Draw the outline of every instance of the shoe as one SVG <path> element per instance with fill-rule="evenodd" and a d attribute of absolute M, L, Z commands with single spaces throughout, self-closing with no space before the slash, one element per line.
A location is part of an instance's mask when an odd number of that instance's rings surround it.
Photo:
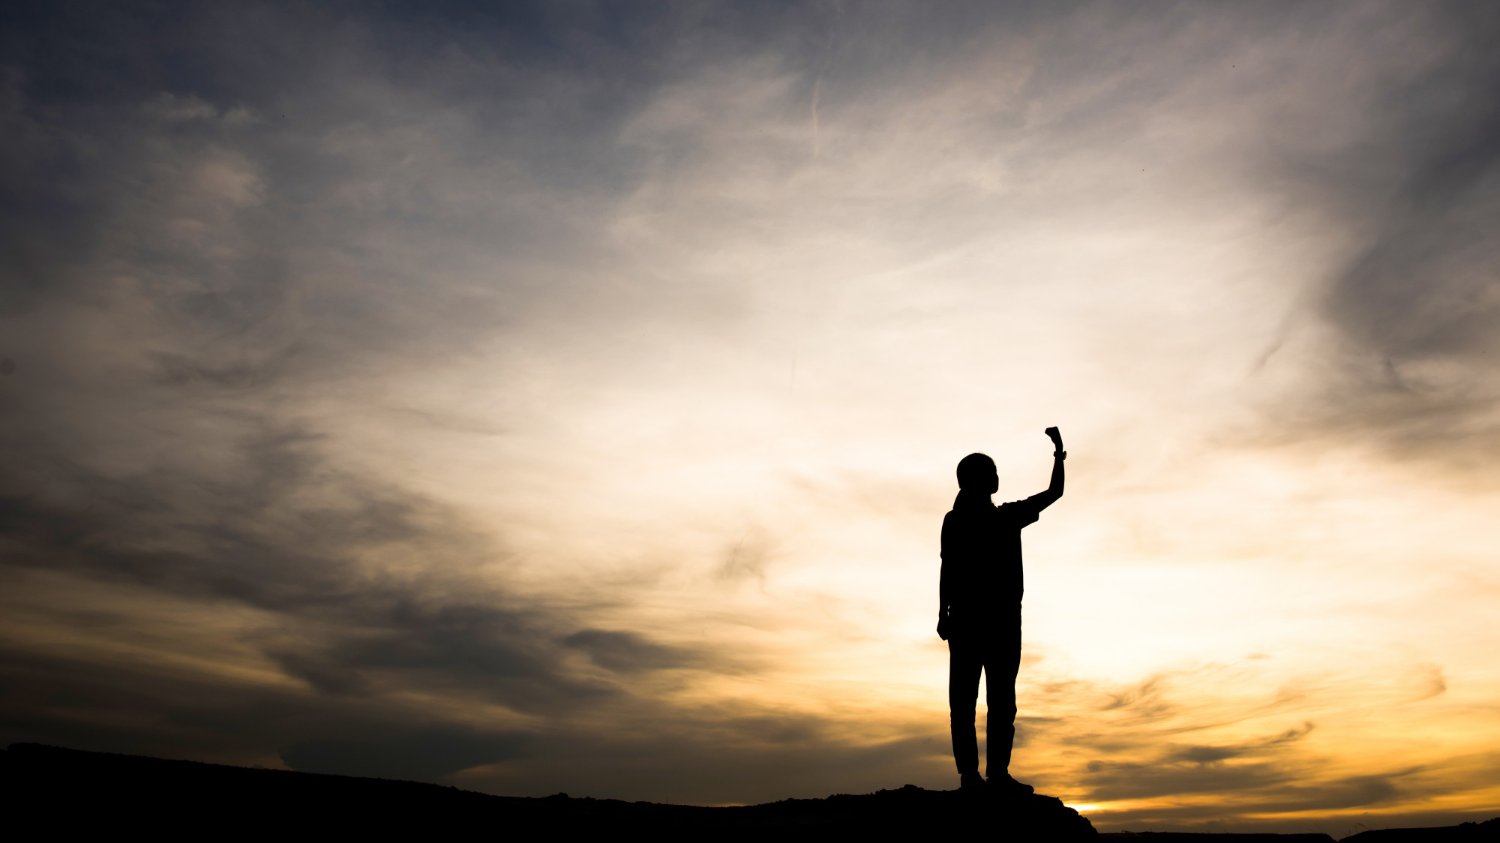
<path fill-rule="evenodd" d="M 996 792 L 1008 795 L 1029 795 L 1034 793 L 1033 786 L 1018 781 L 1007 773 L 1003 773 L 997 776 L 992 775 L 988 782 L 989 787 Z"/>
<path fill-rule="evenodd" d="M 961 784 L 960 789 L 963 791 L 978 792 L 986 788 L 986 782 L 977 772 L 961 773 Z"/>

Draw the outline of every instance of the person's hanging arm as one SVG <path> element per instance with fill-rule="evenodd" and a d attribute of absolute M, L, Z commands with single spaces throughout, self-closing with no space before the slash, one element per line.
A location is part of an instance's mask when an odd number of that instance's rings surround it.
<path fill-rule="evenodd" d="M 948 640 L 951 599 L 949 578 L 949 522 L 945 517 L 941 542 L 941 553 L 942 559 L 940 577 L 940 607 L 937 628 L 937 633 L 942 640 Z"/>

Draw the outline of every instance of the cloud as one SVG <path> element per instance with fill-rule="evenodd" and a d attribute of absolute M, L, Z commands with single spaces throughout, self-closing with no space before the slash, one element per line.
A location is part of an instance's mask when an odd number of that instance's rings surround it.
<path fill-rule="evenodd" d="M 767 573 L 773 550 L 773 544 L 769 537 L 761 530 L 751 529 L 739 540 L 725 550 L 722 561 L 715 573 L 718 579 L 731 583 L 753 580 L 764 590 Z"/>
<path fill-rule="evenodd" d="M 507 576 L 502 528 L 474 525 L 460 507 L 414 490 L 373 467 L 342 438 L 340 414 L 371 405 L 406 372 L 430 371 L 498 340 L 511 346 L 604 319 L 612 308 L 595 231 L 618 181 L 610 128 L 632 99 L 592 72 L 512 64 L 503 42 L 528 45 L 541 21 L 498 21 L 500 40 L 404 27 L 389 19 L 252 10 L 103 16 L 81 22 L 58 10 L 25 10 L 27 38 L 10 37 L 0 114 L 8 131 L 0 158 L 7 261 L 0 267 L 12 367 L 1 412 L 3 566 L 31 626 L 9 626 L 7 673 L 31 691 L 1 713 L 9 733 L 113 747 L 175 746 L 243 762 L 278 746 L 293 766 L 427 778 L 511 757 L 523 741 L 582 708 L 636 709 L 656 687 L 639 679 L 671 669 L 738 671 L 746 663 L 705 643 L 661 642 L 644 630 L 604 628 L 591 614 L 626 599 L 586 587 L 569 594 L 522 588 Z M 111 588 L 64 658 L 42 641 L 68 623 L 67 592 Z M 213 632 L 174 638 L 144 631 L 214 616 Z M 463 416 L 441 405 L 409 413 L 419 427 Z M 641 62 L 599 44 L 586 50 L 591 60 Z M 235 47 L 254 31 L 274 56 Z M 421 40 L 458 37 L 433 56 Z M 109 666 L 124 641 L 138 658 Z M 166 677 L 152 671 L 152 659 L 178 666 Z M 205 692 L 214 677 L 239 695 Z M 472 710 L 487 710 L 491 726 L 474 727 Z M 561 39 L 594 37 L 569 23 Z M 597 713 L 571 728 L 596 730 Z M 129 630 L 111 642 L 101 629 Z"/>
<path fill-rule="evenodd" d="M 282 750 L 281 757 L 292 769 L 311 772 L 390 778 L 428 780 L 438 779 L 459 771 L 516 757 L 525 742 L 524 737 L 481 733 L 458 729 L 418 731 L 394 737 L 364 741 L 332 740 L 313 740 L 301 742 Z"/>
<path fill-rule="evenodd" d="M 75 9 L 21 6 L 0 37 L 0 359 L 0 593 L 1 729 L 17 739 L 354 773 L 441 778 L 511 793 L 575 792 L 713 803 L 951 780 L 936 650 L 914 644 L 906 622 L 934 582 L 918 578 L 962 443 L 1047 406 L 1088 418 L 1092 435 L 1076 489 L 1152 488 L 1138 442 L 1212 440 L 1250 399 L 1235 365 L 1253 368 L 1286 440 L 1325 436 L 1429 453 L 1490 434 L 1494 190 L 1494 13 L 1449 6 L 1214 9 L 1155 16 L 1110 6 L 702 6 L 620 10 L 589 6 Z M 1382 806 L 1422 792 L 1413 764 L 1353 773 L 1314 754 L 1305 721 L 1338 735 L 1319 670 L 1258 689 L 1228 669 L 1165 670 L 1144 656 L 1116 682 L 1059 673 L 1040 685 L 1018 738 L 1045 781 L 1096 799 L 1237 798 L 1236 809 Z M 1071 566 L 1142 511 L 1126 498 L 1069 523 L 1053 557 Z M 1424 667 L 1380 701 L 1444 702 L 1464 669 Z M 1211 559 L 1225 546 L 1178 529 L 1183 519 L 1225 526 L 1224 510 L 1163 502 L 1184 554 Z M 1147 816 L 1187 821 L 1208 809 L 1189 800 Z M 1276 351 L 1261 356 L 1283 308 L 1292 310 Z M 1278 546 L 1263 570 L 1291 577 Z"/>
<path fill-rule="evenodd" d="M 1500 30 L 1500 15 L 1459 5 L 1444 5 L 1431 14 L 1381 20 L 1377 38 L 1398 37 L 1428 45 L 1422 57 L 1380 65 L 1343 91 L 1359 116 L 1334 130 L 1320 148 L 1282 150 L 1277 165 L 1297 180 L 1293 191 L 1342 230 L 1351 247 L 1329 266 L 1323 286 L 1296 329 L 1273 346 L 1271 361 L 1307 372 L 1305 386 L 1276 407 L 1296 437 L 1326 436 L 1373 443 L 1400 457 L 1439 458 L 1456 465 L 1456 453 L 1473 454 L 1474 445 L 1496 431 L 1490 408 L 1500 386 L 1483 362 L 1500 351 L 1493 326 L 1500 320 L 1500 288 L 1491 270 L 1500 256 L 1484 222 L 1500 211 L 1500 110 L 1489 93 L 1500 80 L 1500 64 L 1488 46 Z"/>
<path fill-rule="evenodd" d="M 700 663 L 698 655 L 683 649 L 661 645 L 632 632 L 595 629 L 584 629 L 562 638 L 562 643 L 566 646 L 582 650 L 597 664 L 610 670 L 627 674 L 662 669 L 690 667 Z"/>
<path fill-rule="evenodd" d="M 1434 793 L 1468 789 L 1476 779 L 1446 766 L 1406 762 L 1395 755 L 1382 762 L 1336 760 L 1331 752 L 1376 707 L 1386 711 L 1414 704 L 1410 680 L 1393 681 L 1386 670 L 1371 676 L 1327 676 L 1308 682 L 1309 693 L 1295 698 L 1273 693 L 1274 659 L 1259 659 L 1233 663 L 1184 664 L 1135 682 L 1115 685 L 1071 678 L 1058 682 L 1045 675 L 1021 687 L 1021 698 L 1027 742 L 1018 759 L 1021 771 L 1073 801 L 1101 805 L 1093 820 L 1103 828 L 1201 829 L 1216 821 L 1220 828 L 1305 829 L 1308 816 L 1321 811 L 1329 816 L 1357 809 L 1398 811 Z M 1418 665 L 1416 673 L 1431 677 L 1434 667 Z M 1222 826 L 1230 815 L 1242 818 Z"/>
<path fill-rule="evenodd" d="M 1243 750 L 1233 747 L 1211 746 L 1188 746 L 1173 751 L 1165 757 L 1170 762 L 1187 762 L 1199 764 L 1208 764 L 1236 757 L 1242 754 Z"/>
<path fill-rule="evenodd" d="M 217 680 L 196 666 L 168 680 L 133 659 L 112 666 L 111 639 L 85 634 L 64 659 L 38 662 L 25 654 L 29 625 L 11 626 L 4 673 L 32 691 L 0 710 L 5 728 L 62 742 L 130 748 L 199 745 L 199 728 L 242 735 L 220 741 L 214 754 L 239 758 L 270 741 L 286 746 L 280 757 L 296 769 L 428 779 L 511 757 L 559 729 L 598 730 L 599 708 L 624 713 L 652 703 L 635 690 L 644 676 L 664 669 L 734 670 L 744 659 L 718 655 L 708 646 L 658 643 L 643 633 L 590 627 L 586 615 L 528 600 L 478 570 L 494 549 L 435 504 L 331 468 L 317 453 L 317 437 L 270 429 L 241 441 L 243 469 L 226 476 L 160 474 L 112 478 L 74 466 L 75 500 L 45 501 L 24 489 L 4 488 L 5 564 L 15 600 L 48 628 L 63 621 L 55 590 L 107 587 L 113 591 L 84 629 L 147 627 L 209 611 L 225 619 L 223 627 L 200 638 L 145 639 L 140 646 L 155 657 L 189 665 L 218 657 Z M 488 708 L 497 725 L 478 730 L 460 713 L 466 706 Z M 239 641 L 228 660 L 213 654 L 228 633 Z M 606 678 L 573 663 L 574 651 L 608 672 Z M 149 726 L 139 720 L 164 707 L 175 713 Z M 592 712 L 570 728 L 562 724 L 585 709 Z M 646 731 L 668 741 L 671 727 Z"/>
<path fill-rule="evenodd" d="M 1281 785 L 1299 780 L 1307 763 L 1296 744 L 1314 729 L 1312 722 L 1267 738 L 1225 744 L 1161 744 L 1175 734 L 1198 731 L 1210 726 L 1187 709 L 1174 707 L 1174 721 L 1154 729 L 1137 727 L 1104 742 L 1092 736 L 1082 739 L 1109 757 L 1140 760 L 1113 760 L 1101 757 L 1088 762 L 1078 783 L 1085 788 L 1088 801 L 1113 801 L 1186 796 L 1206 793 L 1233 794 L 1234 799 L 1258 805 Z M 1118 729 L 1129 729 L 1131 721 L 1115 721 Z"/>
<path fill-rule="evenodd" d="M 1124 715 L 1130 722 L 1145 723 L 1157 721 L 1177 713 L 1177 709 L 1164 699 L 1165 682 L 1166 676 L 1152 676 L 1136 686 L 1110 695 L 1110 699 L 1101 707 L 1107 711 L 1117 711 Z"/>

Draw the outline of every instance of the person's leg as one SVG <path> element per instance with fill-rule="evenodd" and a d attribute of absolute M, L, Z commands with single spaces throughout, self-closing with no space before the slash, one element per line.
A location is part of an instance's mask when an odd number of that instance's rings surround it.
<path fill-rule="evenodd" d="M 1018 619 L 1013 634 L 1007 629 L 987 640 L 982 659 L 986 685 L 987 719 L 987 777 L 1007 778 L 1015 732 L 1014 724 L 1017 713 L 1015 686 L 1021 655 L 1020 627 Z"/>
<path fill-rule="evenodd" d="M 981 650 L 976 641 L 955 639 L 949 640 L 950 658 L 949 697 L 951 737 L 955 760 L 959 774 L 966 779 L 978 776 L 978 757 L 975 721 L 978 686 L 982 667 Z"/>

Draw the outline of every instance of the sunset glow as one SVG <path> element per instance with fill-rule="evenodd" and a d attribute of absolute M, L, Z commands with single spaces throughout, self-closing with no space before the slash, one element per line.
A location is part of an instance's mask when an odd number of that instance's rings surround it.
<path fill-rule="evenodd" d="M 947 736 L 947 648 L 936 636 L 939 530 L 965 453 L 991 454 L 1007 501 L 1046 487 L 1055 424 L 1069 450 L 1067 495 L 1025 531 L 1026 590 L 1015 775 L 1086 813 L 1098 829 L 1328 830 L 1481 819 L 1500 813 L 1500 577 L 1493 545 L 1500 505 L 1500 98 L 1500 14 L 1460 4 L 504 3 L 493 13 L 441 5 L 189 6 L 154 13 L 48 3 L 14 13 L 0 66 L 5 259 L 0 270 L 0 740 L 438 782 L 490 792 L 736 804 L 957 782 Z"/>

